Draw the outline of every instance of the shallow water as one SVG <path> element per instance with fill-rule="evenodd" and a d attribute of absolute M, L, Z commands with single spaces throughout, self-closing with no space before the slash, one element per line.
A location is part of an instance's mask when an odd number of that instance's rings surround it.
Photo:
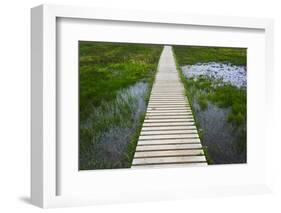
<path fill-rule="evenodd" d="M 220 108 L 213 104 L 208 101 L 208 106 L 206 110 L 201 110 L 199 105 L 195 101 L 192 106 L 196 113 L 196 118 L 199 123 L 203 133 L 202 144 L 203 146 L 207 146 L 208 152 L 211 158 L 215 164 L 236 163 L 246 163 L 246 151 L 240 152 L 237 148 L 240 138 L 240 130 L 235 127 L 227 121 L 228 114 L 231 110 L 227 108 Z"/>
<path fill-rule="evenodd" d="M 101 167 L 114 167 L 116 168 L 125 166 L 122 163 L 122 158 L 125 150 L 132 139 L 137 129 L 141 116 L 145 113 L 146 109 L 145 97 L 148 92 L 148 83 L 140 82 L 134 85 L 119 91 L 115 100 L 111 102 L 103 102 L 100 107 L 94 107 L 90 118 L 84 124 L 80 124 L 82 128 L 87 128 L 97 130 L 99 125 L 105 125 L 106 131 L 103 127 L 100 131 L 93 132 L 91 146 L 83 156 L 80 156 L 80 161 L 87 162 L 94 162 Z M 117 119 L 120 122 L 113 122 Z"/>
<path fill-rule="evenodd" d="M 191 93 L 195 93 L 192 105 L 195 112 L 196 119 L 200 126 L 202 134 L 202 145 L 207 147 L 208 153 L 214 164 L 239 163 L 246 163 L 246 148 L 242 152 L 241 149 L 241 137 L 246 137 L 246 128 L 245 124 L 238 126 L 228 122 L 228 116 L 231 110 L 230 108 L 219 108 L 218 106 L 207 100 L 209 106 L 203 111 L 197 102 L 198 94 L 206 94 L 206 91 L 202 90 L 202 91 L 192 87 Z M 237 66 L 229 64 L 211 62 L 209 63 L 198 63 L 194 65 L 186 65 L 181 67 L 183 73 L 186 78 L 195 80 L 200 77 L 205 77 L 213 81 L 215 87 L 225 84 L 230 84 L 239 88 L 247 88 L 247 72 L 245 66 Z M 220 83 L 222 80 L 223 84 Z"/>
<path fill-rule="evenodd" d="M 199 63 L 192 65 L 186 65 L 181 67 L 182 71 L 186 78 L 195 78 L 195 79 L 200 76 L 205 76 L 219 80 L 221 80 L 226 83 L 230 83 L 231 85 L 239 87 L 239 88 L 248 86 L 247 85 L 247 71 L 245 66 L 238 66 L 230 64 L 218 63 L 214 62 L 211 62 L 207 63 Z"/>

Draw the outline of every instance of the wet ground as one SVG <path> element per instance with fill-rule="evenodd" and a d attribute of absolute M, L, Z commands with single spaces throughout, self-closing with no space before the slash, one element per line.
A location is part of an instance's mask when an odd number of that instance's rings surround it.
<path fill-rule="evenodd" d="M 208 100 L 208 105 L 206 109 L 202 110 L 197 102 L 195 97 L 192 103 L 196 119 L 200 126 L 202 134 L 202 145 L 207 147 L 208 153 L 214 164 L 241 163 L 246 163 L 246 148 L 241 149 L 241 137 L 246 137 L 246 124 L 235 125 L 228 121 L 228 116 L 231 109 L 229 108 L 221 108 Z M 216 86 L 220 86 L 217 80 L 221 81 L 225 84 L 230 84 L 239 88 L 245 89 L 247 86 L 247 72 L 245 66 L 236 66 L 234 65 L 211 62 L 209 63 L 200 63 L 193 65 L 182 66 L 181 68 L 184 75 L 187 79 L 196 79 L 202 76 L 214 81 L 213 82 Z"/>
<path fill-rule="evenodd" d="M 134 85 L 119 91 L 116 98 L 113 102 L 105 102 L 99 107 L 95 107 L 88 121 L 81 125 L 82 128 L 92 129 L 95 131 L 92 137 L 92 144 L 88 150 L 80 160 L 83 162 L 96 161 L 92 163 L 98 168 L 111 168 L 126 167 L 122 161 L 127 147 L 132 140 L 140 122 L 141 117 L 146 113 L 146 108 L 145 97 L 149 91 L 148 90 L 148 83 L 140 82 Z"/>
<path fill-rule="evenodd" d="M 207 147 L 208 152 L 214 164 L 239 163 L 246 163 L 246 150 L 241 152 L 237 147 L 240 140 L 240 131 L 227 120 L 228 112 L 229 114 L 230 109 L 224 108 L 220 108 L 210 102 L 209 102 L 206 110 L 201 110 L 199 105 L 197 103 L 193 103 L 193 109 L 195 110 L 197 122 L 199 122 L 203 134 L 202 141 L 202 145 Z M 244 126 L 239 128 L 245 128 Z"/>

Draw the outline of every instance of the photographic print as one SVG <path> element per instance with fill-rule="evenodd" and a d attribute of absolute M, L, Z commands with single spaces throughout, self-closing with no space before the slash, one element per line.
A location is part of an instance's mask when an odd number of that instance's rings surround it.
<path fill-rule="evenodd" d="M 130 168 L 141 168 L 183 166 L 205 166 L 217 164 L 225 164 L 246 163 L 247 133 L 247 48 L 241 48 L 146 44 L 118 43 L 85 41 L 79 41 L 79 170 Z"/>

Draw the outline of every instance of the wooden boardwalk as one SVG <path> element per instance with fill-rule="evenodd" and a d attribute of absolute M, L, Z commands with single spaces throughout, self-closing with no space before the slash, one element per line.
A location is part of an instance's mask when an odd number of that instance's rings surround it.
<path fill-rule="evenodd" d="M 152 89 L 146 115 L 138 141 L 132 165 L 133 168 L 146 167 L 173 166 L 177 166 L 181 165 L 188 166 L 206 166 L 207 164 L 192 113 L 189 103 L 184 94 L 184 88 L 179 78 L 171 46 L 165 46 L 161 55 L 158 68 L 158 72 Z"/>

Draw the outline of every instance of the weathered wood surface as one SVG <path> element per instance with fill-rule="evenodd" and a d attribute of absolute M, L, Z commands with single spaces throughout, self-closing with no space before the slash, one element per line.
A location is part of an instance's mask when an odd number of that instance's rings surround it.
<path fill-rule="evenodd" d="M 200 140 L 199 138 L 168 138 L 164 139 L 140 140 L 138 142 L 138 146 L 147 145 L 168 144 L 193 144 L 197 143 L 201 145 Z"/>
<path fill-rule="evenodd" d="M 158 71 L 151 93 L 146 115 L 138 141 L 132 165 L 133 168 L 141 168 L 165 166 L 206 166 L 207 164 L 206 160 L 197 129 L 194 122 L 193 114 L 188 101 L 184 94 L 184 88 L 179 78 L 171 47 L 169 46 L 165 46 L 160 58 Z"/>
<path fill-rule="evenodd" d="M 137 145 L 136 154 L 141 151 L 158 151 L 163 150 L 167 151 L 172 150 L 198 150 L 198 148 L 201 152 L 202 148 L 202 147 L 200 143 L 195 143 L 197 144 L 167 144 L 161 145 L 163 144 L 157 145 L 158 144 L 138 146 Z"/>

